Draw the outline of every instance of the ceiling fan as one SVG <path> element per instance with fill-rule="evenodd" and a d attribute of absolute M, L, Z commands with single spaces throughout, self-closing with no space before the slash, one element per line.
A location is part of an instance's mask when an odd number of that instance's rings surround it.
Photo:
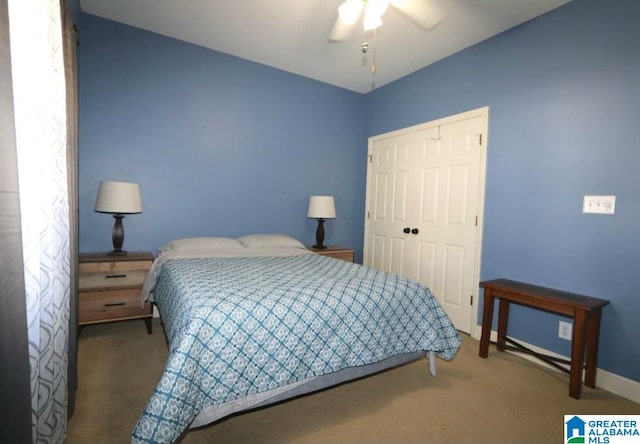
<path fill-rule="evenodd" d="M 425 30 L 431 29 L 441 21 L 442 16 L 435 6 L 428 0 L 346 0 L 338 7 L 338 17 L 329 36 L 329 42 L 339 42 L 348 39 L 351 35 L 355 26 L 364 12 L 364 32 L 374 30 L 382 25 L 382 16 L 386 13 L 388 6 L 392 6 L 410 20 Z"/>

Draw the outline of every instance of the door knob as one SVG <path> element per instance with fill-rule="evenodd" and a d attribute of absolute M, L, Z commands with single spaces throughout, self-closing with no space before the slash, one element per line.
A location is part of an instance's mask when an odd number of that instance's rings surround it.
<path fill-rule="evenodd" d="M 419 229 L 415 228 L 414 227 L 411 231 L 412 234 L 417 235 L 419 233 Z"/>
<path fill-rule="evenodd" d="M 411 232 L 409 231 L 411 231 L 409 227 L 405 227 L 403 230 L 403 232 L 407 234 Z"/>

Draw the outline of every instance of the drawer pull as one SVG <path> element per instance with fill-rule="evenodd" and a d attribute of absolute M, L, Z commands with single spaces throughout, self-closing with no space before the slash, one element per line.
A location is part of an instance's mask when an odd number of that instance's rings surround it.
<path fill-rule="evenodd" d="M 127 277 L 127 274 L 115 274 L 111 275 L 106 275 L 105 278 L 123 278 Z"/>
<path fill-rule="evenodd" d="M 125 302 L 121 302 L 117 303 L 112 303 L 104 304 L 105 307 L 124 306 L 127 304 Z"/>

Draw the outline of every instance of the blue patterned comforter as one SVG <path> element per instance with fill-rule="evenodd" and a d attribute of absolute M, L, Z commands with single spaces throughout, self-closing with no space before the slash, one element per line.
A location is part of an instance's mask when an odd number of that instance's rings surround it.
<path fill-rule="evenodd" d="M 164 373 L 132 434 L 132 443 L 170 443 L 176 441 L 203 408 L 224 403 L 351 367 L 374 363 L 401 353 L 432 350 L 446 360 L 453 359 L 460 345 L 459 335 L 429 289 L 411 280 L 359 265 L 314 254 L 299 256 L 171 259 L 161 267 L 154 290 L 154 299 L 159 309 L 169 341 L 169 354 Z"/>

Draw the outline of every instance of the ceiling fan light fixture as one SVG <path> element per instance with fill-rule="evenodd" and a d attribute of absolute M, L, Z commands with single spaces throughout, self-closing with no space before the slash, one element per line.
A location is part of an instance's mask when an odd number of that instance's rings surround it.
<path fill-rule="evenodd" d="M 380 16 L 368 12 L 370 11 L 366 10 L 365 9 L 364 24 L 364 31 L 370 31 L 376 29 L 382 25 L 382 21 Z"/>
<path fill-rule="evenodd" d="M 363 28 L 365 32 L 373 31 L 382 25 L 382 17 L 386 12 L 389 6 L 393 7 L 400 13 L 420 27 L 425 30 L 430 30 L 441 22 L 443 15 L 437 5 L 433 4 L 433 0 L 344 0 L 338 9 L 338 17 L 329 35 L 329 42 L 341 42 L 351 37 L 352 33 L 364 12 Z"/>
<path fill-rule="evenodd" d="M 362 0 L 347 0 L 342 3 L 338 9 L 339 17 L 343 21 L 348 25 L 352 25 L 356 23 L 360 16 L 362 11 Z"/>
<path fill-rule="evenodd" d="M 385 14 L 389 6 L 390 0 L 368 0 L 365 6 L 366 12 L 376 16 L 380 18 Z"/>
<path fill-rule="evenodd" d="M 376 29 L 382 25 L 381 17 L 385 14 L 389 4 L 389 0 L 368 0 L 365 5 L 364 26 L 364 31 L 370 31 Z"/>

